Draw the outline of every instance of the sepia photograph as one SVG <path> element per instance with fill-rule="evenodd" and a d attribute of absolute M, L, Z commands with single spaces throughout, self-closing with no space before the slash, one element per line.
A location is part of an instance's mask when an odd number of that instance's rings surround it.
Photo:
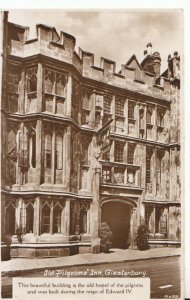
<path fill-rule="evenodd" d="M 181 204 L 183 180 L 181 166 L 183 121 L 183 76 L 183 11 L 179 9 L 67 10 L 18 10 L 1 11 L 1 55 L 0 59 L 1 77 L 0 87 L 1 91 L 1 299 L 61 299 L 74 300 L 127 299 L 131 300 L 166 299 L 183 299 L 183 269 L 182 265 L 183 251 L 183 208 Z"/>

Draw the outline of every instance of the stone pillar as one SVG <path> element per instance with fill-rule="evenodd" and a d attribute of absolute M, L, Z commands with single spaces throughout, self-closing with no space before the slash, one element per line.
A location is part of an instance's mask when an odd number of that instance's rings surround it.
<path fill-rule="evenodd" d="M 37 120 L 36 129 L 36 176 L 35 178 L 37 186 L 39 186 L 41 184 L 42 168 L 42 122 L 41 120 Z"/>
<path fill-rule="evenodd" d="M 65 149 L 65 151 L 63 151 L 63 156 L 64 154 L 63 161 L 64 162 L 63 169 L 63 182 L 66 189 L 69 190 L 70 186 L 70 181 L 71 163 L 71 128 L 72 127 L 68 126 L 65 131 L 64 136 L 64 145 L 63 149 Z"/>
<path fill-rule="evenodd" d="M 41 63 L 38 63 L 37 80 L 37 112 L 42 112 L 43 108 L 43 89 L 42 91 L 43 87 L 43 68 Z"/>
<path fill-rule="evenodd" d="M 50 211 L 50 234 L 53 234 L 53 198 L 52 201 Z"/>
<path fill-rule="evenodd" d="M 140 126 L 140 121 L 139 108 L 140 104 L 138 102 L 136 105 L 136 137 L 139 138 Z"/>
<path fill-rule="evenodd" d="M 22 202 L 22 198 L 19 198 L 17 201 L 17 203 L 15 213 L 16 228 L 17 229 L 21 227 L 21 212 Z"/>
<path fill-rule="evenodd" d="M 128 160 L 128 144 L 126 141 L 124 144 L 123 158 L 123 162 L 127 164 Z"/>
<path fill-rule="evenodd" d="M 147 139 L 147 105 L 145 105 L 144 110 L 145 126 L 144 127 L 145 133 L 144 134 L 144 138 Z"/>
<path fill-rule="evenodd" d="M 137 223 L 137 208 L 135 207 L 133 207 L 131 211 L 130 229 L 131 241 L 130 247 L 131 249 L 135 249 L 136 247 L 136 242 L 135 242 L 137 231 L 138 224 Z"/>
<path fill-rule="evenodd" d="M 69 117 L 71 117 L 72 101 L 72 77 L 71 73 L 69 73 L 67 85 L 67 90 L 66 105 L 66 115 Z"/>
<path fill-rule="evenodd" d="M 35 236 L 39 236 L 40 234 L 40 197 L 36 197 L 34 205 L 34 217 L 33 232 Z"/>
<path fill-rule="evenodd" d="M 19 92 L 18 107 L 18 112 L 21 112 L 19 113 L 24 114 L 25 112 L 25 71 L 26 70 L 22 69 L 21 74 L 21 79 L 19 85 Z"/>
<path fill-rule="evenodd" d="M 116 121 L 115 120 L 115 95 L 114 93 L 112 100 L 111 107 L 111 111 L 113 120 L 111 130 L 112 133 L 115 132 Z"/>
<path fill-rule="evenodd" d="M 97 94 L 93 93 L 90 98 L 90 101 L 89 106 L 90 104 L 89 108 L 90 106 L 89 121 L 89 126 L 93 128 L 95 128 L 95 111 L 96 99 L 96 95 Z"/>
<path fill-rule="evenodd" d="M 55 146 L 56 141 L 56 137 L 55 128 L 53 129 L 52 140 L 52 162 L 51 177 L 51 183 L 54 184 L 55 182 L 55 148 L 56 144 Z"/>
<path fill-rule="evenodd" d="M 20 218 L 21 218 L 20 222 L 20 226 L 22 229 L 22 230 L 23 235 L 26 231 L 26 216 L 27 218 L 26 213 L 26 209 L 24 201 L 21 202 L 20 213 Z"/>
<path fill-rule="evenodd" d="M 152 220 L 153 232 L 155 235 L 156 231 L 156 227 L 155 229 L 156 221 L 156 207 L 154 204 L 154 207 L 152 215 Z"/>
<path fill-rule="evenodd" d="M 139 198 L 138 201 L 136 211 L 136 218 L 137 226 L 140 226 L 141 224 L 141 209 L 140 211 L 141 207 L 140 200 Z"/>
<path fill-rule="evenodd" d="M 156 164 L 156 158 L 157 150 L 154 148 L 151 160 L 151 167 L 152 179 L 151 177 L 152 185 L 152 194 L 155 195 L 156 195 L 157 191 L 157 176 L 156 169 L 157 171 Z"/>
<path fill-rule="evenodd" d="M 124 112 L 125 120 L 125 127 L 124 131 L 127 136 L 128 134 L 128 99 L 126 99 L 125 104 Z"/>
<path fill-rule="evenodd" d="M 158 136 L 157 123 L 157 105 L 156 103 L 155 110 L 155 121 L 154 132 L 155 130 L 154 135 L 154 140 L 157 141 L 158 140 Z"/>
<path fill-rule="evenodd" d="M 149 222 L 149 229 L 151 234 L 155 234 L 155 205 L 151 205 L 151 212 Z"/>
<path fill-rule="evenodd" d="M 110 149 L 110 162 L 114 162 L 114 158 L 115 154 L 114 156 L 115 150 L 115 140 L 112 140 L 111 146 Z"/>
<path fill-rule="evenodd" d="M 2 194 L 1 197 L 1 225 L 2 223 L 1 230 L 1 236 L 2 240 L 3 240 L 6 233 L 6 220 L 5 216 L 6 210 L 5 208 L 6 204 L 6 199 L 4 194 Z"/>
<path fill-rule="evenodd" d="M 145 222 L 145 206 L 142 202 L 143 199 L 139 199 L 139 206 L 140 220 L 140 224 L 141 224 Z"/>
<path fill-rule="evenodd" d="M 101 168 L 98 167 L 94 168 L 93 179 L 93 187 L 92 185 L 93 191 L 93 198 L 90 209 L 90 229 L 91 233 L 92 241 L 91 249 L 92 253 L 99 253 L 100 251 L 100 240 L 98 236 L 98 231 L 100 220 L 100 211 L 99 196 L 100 176 L 100 169 Z"/>
<path fill-rule="evenodd" d="M 63 225 L 64 230 L 63 234 L 68 237 L 70 233 L 70 199 L 66 199 L 66 201 L 64 211 L 64 227 Z"/>
<path fill-rule="evenodd" d="M 90 234 L 90 211 L 88 208 L 87 213 L 87 234 Z"/>
<path fill-rule="evenodd" d="M 7 122 L 5 114 L 2 113 L 1 116 L 1 149 L 4 151 L 1 151 L 1 186 L 3 187 L 6 183 L 6 170 L 8 163 L 7 156 L 6 158 L 7 152 L 7 142 L 8 130 Z M 17 167 L 16 165 L 16 169 L 17 171 Z"/>
<path fill-rule="evenodd" d="M 21 167 L 18 166 L 18 161 L 17 159 L 16 175 L 16 184 L 20 186 L 22 185 L 23 177 L 23 172 L 21 171 Z M 20 125 L 20 130 L 18 130 L 17 141 L 17 150 L 19 154 L 20 146 L 20 135 L 23 139 L 24 131 L 24 124 L 23 121 Z"/>
<path fill-rule="evenodd" d="M 176 159 L 177 149 L 176 147 L 172 147 L 170 150 L 170 200 L 176 201 L 177 197 L 177 174 Z"/>

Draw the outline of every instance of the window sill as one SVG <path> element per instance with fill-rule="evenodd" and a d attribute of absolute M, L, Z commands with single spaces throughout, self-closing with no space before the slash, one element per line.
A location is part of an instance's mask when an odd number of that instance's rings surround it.
<path fill-rule="evenodd" d="M 90 112 L 90 108 L 87 108 L 83 107 L 82 110 L 85 111 Z"/>
<path fill-rule="evenodd" d="M 104 116 L 107 115 L 105 116 L 110 116 L 111 118 L 112 114 L 111 111 L 109 111 L 104 108 Z"/>
<path fill-rule="evenodd" d="M 102 106 L 97 104 L 96 106 L 95 104 L 95 109 L 99 111 L 102 110 Z"/>
<path fill-rule="evenodd" d="M 160 131 L 163 131 L 164 127 L 164 126 L 157 125 L 157 129 Z"/>
<path fill-rule="evenodd" d="M 37 96 L 37 92 L 36 91 L 34 92 L 27 93 L 27 96 L 30 100 L 32 98 L 36 98 Z"/>
<path fill-rule="evenodd" d="M 66 97 L 64 96 L 58 95 L 54 95 L 56 96 L 56 100 L 60 100 L 65 101 L 66 99 Z"/>
<path fill-rule="evenodd" d="M 116 115 L 115 117 L 116 121 L 118 119 L 124 119 L 126 118 L 122 115 Z"/>
<path fill-rule="evenodd" d="M 89 169 L 89 166 L 87 165 L 81 165 L 81 168 L 85 169 Z"/>
<path fill-rule="evenodd" d="M 153 128 L 154 125 L 149 123 L 146 124 L 147 128 Z"/>
<path fill-rule="evenodd" d="M 138 186 L 134 184 L 130 184 L 126 183 L 128 184 L 125 183 L 119 184 L 107 182 L 106 183 L 101 181 L 101 185 L 104 186 L 110 187 L 113 188 L 129 188 L 142 190 L 143 189 Z"/>
<path fill-rule="evenodd" d="M 55 94 L 47 92 L 44 92 L 44 95 L 49 96 L 51 96 L 52 98 L 56 95 Z"/>
<path fill-rule="evenodd" d="M 135 123 L 137 121 L 135 119 L 129 118 L 128 117 L 128 122 L 131 123 Z"/>

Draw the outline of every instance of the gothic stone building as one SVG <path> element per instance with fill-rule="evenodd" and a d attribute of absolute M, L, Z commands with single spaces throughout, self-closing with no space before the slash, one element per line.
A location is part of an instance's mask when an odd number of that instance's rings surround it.
<path fill-rule="evenodd" d="M 140 64 L 134 54 L 122 67 L 117 74 L 115 62 L 101 57 L 100 67 L 94 66 L 94 54 L 79 49 L 79 54 L 75 50 L 75 37 L 65 32 L 57 33 L 55 28 L 40 24 L 36 26 L 37 35 L 35 39 L 28 39 L 29 28 L 9 23 L 5 14 L 4 27 L 2 70 L 2 174 L 2 238 L 3 246 L 9 244 L 12 257 L 22 257 L 61 256 L 98 250 L 98 228 L 101 222 L 107 222 L 113 233 L 113 248 L 135 248 L 135 238 L 138 226 L 144 223 L 150 228 L 150 247 L 180 246 L 180 159 L 179 128 L 180 86 L 179 69 L 180 59 L 177 52 L 168 57 L 168 69 L 160 75 L 161 62 L 160 53 L 152 51 L 152 45 L 148 43 L 143 60 Z"/>

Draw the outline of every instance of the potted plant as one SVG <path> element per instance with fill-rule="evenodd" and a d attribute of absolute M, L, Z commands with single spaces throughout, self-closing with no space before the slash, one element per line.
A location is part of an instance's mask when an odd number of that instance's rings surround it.
<path fill-rule="evenodd" d="M 149 230 L 147 226 L 145 225 L 141 225 L 138 227 L 136 240 L 137 248 L 140 250 L 147 250 L 149 249 L 149 245 L 148 241 L 149 237 Z"/>
<path fill-rule="evenodd" d="M 104 223 L 101 223 L 99 230 L 100 246 L 100 251 L 106 253 L 108 253 L 110 248 L 111 248 L 112 244 L 111 239 L 112 241 L 113 236 L 112 232 L 109 227 L 107 223 L 106 222 L 102 222 Z"/>

